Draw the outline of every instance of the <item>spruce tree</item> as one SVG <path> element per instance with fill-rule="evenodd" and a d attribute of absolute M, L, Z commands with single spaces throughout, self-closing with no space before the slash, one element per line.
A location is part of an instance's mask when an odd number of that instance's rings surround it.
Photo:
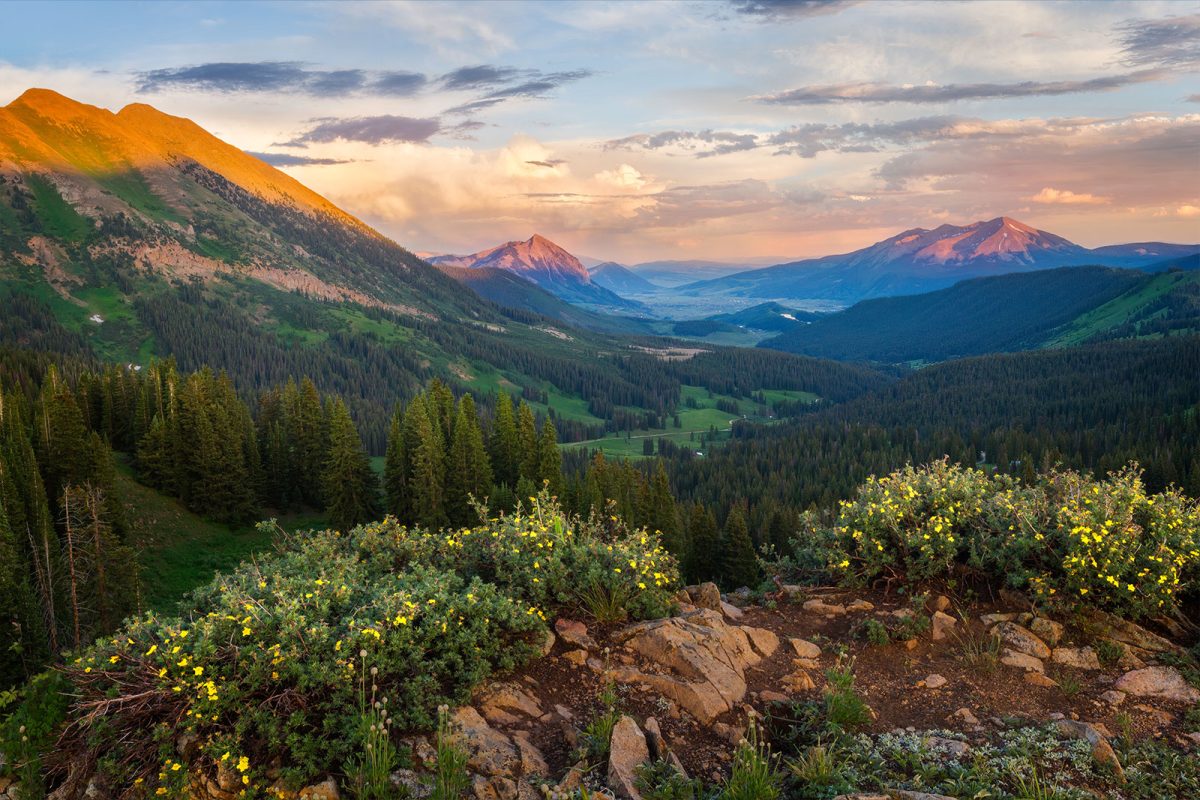
<path fill-rule="evenodd" d="M 406 519 L 408 506 L 409 480 L 404 432 L 404 412 L 401 405 L 397 403 L 390 424 L 386 447 L 383 477 L 386 513 L 401 519 Z"/>
<path fill-rule="evenodd" d="M 519 476 L 528 480 L 531 484 L 540 488 L 538 435 L 535 418 L 532 410 L 523 399 L 519 404 L 517 412 L 517 430 L 519 469 Z"/>
<path fill-rule="evenodd" d="M 755 587 L 759 580 L 760 572 L 754 547 L 749 532 L 744 512 L 741 507 L 734 505 L 727 517 L 722 545 L 722 577 L 726 588 Z"/>
<path fill-rule="evenodd" d="M 543 486 L 547 487 L 551 495 L 556 496 L 561 494 L 563 485 L 562 470 L 562 455 L 558 445 L 556 428 L 548 417 L 544 422 L 538 442 L 538 464 L 537 473 L 539 489 Z"/>
<path fill-rule="evenodd" d="M 519 446 L 516 422 L 511 399 L 507 394 L 501 393 L 497 400 L 494 423 L 490 443 L 490 456 L 495 481 L 499 484 L 507 486 L 510 490 L 514 490 L 519 479 Z"/>
<path fill-rule="evenodd" d="M 721 543 L 716 521 L 713 513 L 698 503 L 693 505 L 690 511 L 688 528 L 691 547 L 686 571 L 689 582 L 700 582 L 716 580 L 720 571 L 720 551 Z"/>
<path fill-rule="evenodd" d="M 327 500 L 326 509 L 332 525 L 337 529 L 346 530 L 374 519 L 378 516 L 377 482 L 358 432 L 344 403 L 339 399 L 331 403 L 329 418 L 329 452 L 323 473 L 324 495 Z"/>
<path fill-rule="evenodd" d="M 453 437 L 447 460 L 446 477 L 446 513 L 451 524 L 459 526 L 469 524 L 473 517 L 471 502 L 472 497 L 481 502 L 485 499 L 491 486 L 492 476 L 473 399 L 468 393 L 460 400 L 456 419 L 453 428 Z"/>
<path fill-rule="evenodd" d="M 411 448 L 410 492 L 413 504 L 412 509 L 414 520 L 429 528 L 437 528 L 446 524 L 444 485 L 445 458 L 440 430 L 431 417 L 427 402 L 419 398 L 410 405 L 414 441 L 405 445 Z"/>

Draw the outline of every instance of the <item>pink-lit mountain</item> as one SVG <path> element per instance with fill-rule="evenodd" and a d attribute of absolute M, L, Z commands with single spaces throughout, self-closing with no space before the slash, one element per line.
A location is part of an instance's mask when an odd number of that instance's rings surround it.
<path fill-rule="evenodd" d="M 1108 246 L 1090 250 L 1060 236 L 1037 229 L 1008 217 L 1000 217 L 963 226 L 943 225 L 933 229 L 914 228 L 855 252 L 787 263 L 687 285 L 679 290 L 689 295 L 716 294 L 777 299 L 829 299 L 851 302 L 874 297 L 912 294 L 939 289 L 969 278 L 1066 266 L 1095 265 L 1139 268 L 1198 252 L 1200 245 L 1153 243 Z"/>

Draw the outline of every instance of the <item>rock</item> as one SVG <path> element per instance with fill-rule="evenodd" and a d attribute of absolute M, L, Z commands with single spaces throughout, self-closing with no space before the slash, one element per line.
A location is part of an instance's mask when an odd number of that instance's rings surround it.
<path fill-rule="evenodd" d="M 829 605 L 820 599 L 813 599 L 804 602 L 802 608 L 808 612 L 821 614 L 825 616 L 836 616 L 845 614 L 847 610 L 844 605 Z"/>
<path fill-rule="evenodd" d="M 946 678 L 939 674 L 930 674 L 922 682 L 925 688 L 932 689 L 937 689 L 945 686 L 948 682 Z"/>
<path fill-rule="evenodd" d="M 782 683 L 784 687 L 793 693 L 796 693 L 814 690 L 816 687 L 815 683 L 807 671 L 801 668 L 783 678 Z"/>
<path fill-rule="evenodd" d="M 687 616 L 636 624 L 615 633 L 614 638 L 625 643 L 629 649 L 659 666 L 665 673 L 644 672 L 632 667 L 620 667 L 612 671 L 614 678 L 623 683 L 645 684 L 669 699 L 678 703 L 701 723 L 707 724 L 742 701 L 746 693 L 745 668 L 761 663 L 762 657 L 753 646 L 745 629 L 727 624 L 719 613 L 704 608 Z"/>
<path fill-rule="evenodd" d="M 562 658 L 567 661 L 578 666 L 584 665 L 588 659 L 589 654 L 587 650 L 581 649 L 569 651 L 561 656 Z"/>
<path fill-rule="evenodd" d="M 242 786 L 239 775 L 229 759 L 218 761 L 216 776 L 216 784 L 221 791 L 228 792 L 237 792 Z"/>
<path fill-rule="evenodd" d="M 1096 652 L 1090 647 L 1080 648 L 1055 648 L 1051 653 L 1051 662 L 1076 669 L 1100 670 L 1101 666 Z"/>
<path fill-rule="evenodd" d="M 748 637 L 753 648 L 758 654 L 765 658 L 771 657 L 777 650 L 780 644 L 778 636 L 770 630 L 743 625 L 742 629 Z"/>
<path fill-rule="evenodd" d="M 967 754 L 971 749 L 970 745 L 960 740 L 937 736 L 928 736 L 923 741 L 928 746 L 943 750 L 956 757 L 961 757 Z"/>
<path fill-rule="evenodd" d="M 1108 690 L 1100 695 L 1100 700 L 1114 707 L 1118 707 L 1124 702 L 1126 695 L 1124 692 L 1115 690 Z"/>
<path fill-rule="evenodd" d="M 651 760 L 667 760 L 669 751 L 665 739 L 662 734 L 661 729 L 655 717 L 646 717 L 643 727 L 647 742 Z"/>
<path fill-rule="evenodd" d="M 719 589 L 714 582 L 706 582 L 694 587 L 688 587 L 689 594 L 692 598 L 693 602 L 697 607 L 720 611 L 722 601 Z"/>
<path fill-rule="evenodd" d="M 578 621 L 561 618 L 555 621 L 555 629 L 558 635 L 565 642 L 577 648 L 588 650 L 596 649 L 598 646 L 588 633 L 586 625 Z"/>
<path fill-rule="evenodd" d="M 489 722 L 495 722 L 499 719 L 506 721 L 519 718 L 513 716 L 514 712 L 534 719 L 543 715 L 543 710 L 537 700 L 515 684 L 503 683 L 491 686 L 481 699 L 480 711 Z"/>
<path fill-rule="evenodd" d="M 1024 678 L 1025 682 L 1032 685 L 1044 688 L 1053 688 L 1058 686 L 1057 682 L 1042 673 L 1030 671 L 1025 673 Z"/>
<path fill-rule="evenodd" d="M 789 641 L 794 650 L 799 658 L 808 659 L 815 659 L 819 658 L 821 654 L 821 650 L 819 646 L 807 640 L 792 637 Z"/>
<path fill-rule="evenodd" d="M 789 599 L 794 599 L 803 595 L 805 591 L 805 587 L 794 584 L 779 584 L 778 586 L 780 591 Z"/>
<path fill-rule="evenodd" d="M 635 768 L 648 761 L 650 756 L 646 738 L 631 716 L 624 715 L 617 723 L 612 732 L 607 776 L 609 787 L 613 789 L 618 797 L 627 800 L 640 800 L 640 794 L 635 787 Z"/>
<path fill-rule="evenodd" d="M 1099 636 L 1110 639 L 1148 653 L 1182 652 L 1182 648 L 1161 636 L 1153 633 L 1132 622 L 1092 608 L 1088 613 L 1087 619 L 1092 625 L 1100 628 Z"/>
<path fill-rule="evenodd" d="M 729 621 L 740 621 L 744 616 L 744 612 L 739 608 L 729 603 L 722 601 L 720 604 L 720 610 Z"/>
<path fill-rule="evenodd" d="M 946 595 L 939 595 L 930 601 L 927 609 L 931 612 L 944 612 L 951 606 L 951 601 Z"/>
<path fill-rule="evenodd" d="M 1156 723 L 1160 726 L 1169 726 L 1174 723 L 1175 717 L 1171 712 L 1145 704 L 1135 704 L 1134 709 L 1138 710 L 1155 719 Z"/>
<path fill-rule="evenodd" d="M 340 794 L 336 783 L 332 777 L 331 777 L 319 783 L 301 789 L 298 796 L 301 800 L 339 800 Z"/>
<path fill-rule="evenodd" d="M 1018 652 L 1008 649 L 1002 651 L 1000 660 L 1002 664 L 1009 666 L 1026 670 L 1028 672 L 1044 673 L 1044 665 L 1041 660 L 1033 656 Z"/>
<path fill-rule="evenodd" d="M 548 630 L 547 631 L 542 646 L 541 654 L 543 657 L 548 656 L 553 649 L 556 642 L 556 638 L 554 633 Z"/>
<path fill-rule="evenodd" d="M 1053 648 L 1061 641 L 1065 630 L 1063 625 L 1059 623 L 1044 617 L 1034 617 L 1031 621 L 1028 629 L 1049 646 Z"/>
<path fill-rule="evenodd" d="M 791 699 L 785 694 L 771 690 L 765 690 L 760 693 L 759 698 L 762 703 L 782 703 L 787 702 Z"/>
<path fill-rule="evenodd" d="M 464 706 L 454 711 L 451 721 L 468 756 L 468 768 L 477 774 L 498 778 L 514 778 L 520 763 L 520 755 L 516 747 L 506 735 L 490 727 L 487 721 L 472 706 Z"/>
<path fill-rule="evenodd" d="M 872 611 L 874 609 L 874 605 L 868 601 L 861 599 L 856 599 L 847 605 L 845 610 L 849 613 L 860 613 Z"/>
<path fill-rule="evenodd" d="M 550 778 L 550 769 L 542 753 L 530 740 L 528 732 L 518 731 L 513 736 L 513 741 L 516 745 L 520 759 L 521 776 L 526 779 L 533 777 Z"/>
<path fill-rule="evenodd" d="M 918 645 L 918 640 L 914 638 L 903 641 L 905 649 L 912 651 L 916 649 Z"/>
<path fill-rule="evenodd" d="M 1087 723 L 1070 720 L 1059 720 L 1055 724 L 1060 734 L 1067 738 L 1085 740 L 1092 745 L 1092 757 L 1097 763 L 1111 768 L 1119 781 L 1123 783 L 1125 779 L 1123 768 L 1117 755 L 1103 734 L 1097 727 Z"/>
<path fill-rule="evenodd" d="M 954 712 L 952 716 L 965 724 L 974 726 L 980 724 L 979 720 L 975 716 L 968 708 L 964 707 Z"/>
<path fill-rule="evenodd" d="M 1014 651 L 1040 659 L 1050 658 L 1051 649 L 1038 637 L 1028 629 L 1014 622 L 1008 621 L 1001 621 L 995 627 L 995 633 Z"/>
<path fill-rule="evenodd" d="M 422 778 L 416 771 L 409 769 L 398 769 L 390 775 L 392 784 L 399 790 L 399 796 L 410 798 L 414 800 L 425 800 L 433 794 L 433 786 Z M 276 796 L 273 790 L 268 790 L 268 796 L 272 797 Z"/>
<path fill-rule="evenodd" d="M 955 798 L 937 794 L 907 790 L 893 790 L 888 792 L 888 797 L 892 800 L 955 800 Z"/>
<path fill-rule="evenodd" d="M 945 639 L 949 633 L 957 624 L 957 620 L 953 617 L 938 610 L 933 613 L 932 617 L 931 636 L 933 641 L 940 641 Z"/>
<path fill-rule="evenodd" d="M 1152 697 L 1180 703 L 1190 704 L 1200 702 L 1200 691 L 1189 685 L 1177 668 L 1166 666 L 1153 666 L 1128 672 L 1116 681 L 1114 689 L 1139 697 Z"/>
<path fill-rule="evenodd" d="M 1185 733 L 1185 737 L 1191 741 L 1193 745 L 1196 749 L 1200 749 L 1200 732 Z"/>

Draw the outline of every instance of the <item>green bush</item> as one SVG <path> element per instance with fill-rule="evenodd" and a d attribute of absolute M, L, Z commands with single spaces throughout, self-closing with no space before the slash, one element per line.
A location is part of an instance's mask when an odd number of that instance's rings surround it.
<path fill-rule="evenodd" d="M 796 564 L 822 560 L 830 572 L 846 582 L 861 584 L 884 576 L 913 584 L 950 578 L 956 569 L 973 569 L 993 581 L 1030 591 L 1040 601 L 1049 605 L 1087 604 L 1135 617 L 1174 611 L 1179 596 L 1200 586 L 1200 505 L 1173 488 L 1156 495 L 1147 494 L 1137 468 L 1129 467 L 1100 480 L 1072 471 L 1055 471 L 1040 477 L 1033 485 L 1023 485 L 1014 478 L 956 466 L 945 460 L 921 467 L 908 466 L 881 478 L 869 478 L 853 499 L 842 502 L 833 526 L 824 526 L 811 514 L 796 542 Z"/>
<path fill-rule="evenodd" d="M 296 784 L 359 761 L 371 728 L 362 724 L 365 698 L 386 698 L 388 730 L 433 730 L 438 706 L 465 703 L 472 689 L 497 671 L 512 669 L 533 655 L 544 639 L 547 618 L 575 602 L 574 587 L 588 579 L 621 589 L 634 617 L 665 611 L 678 580 L 674 564 L 653 535 L 566 518 L 554 502 L 541 498 L 531 509 L 469 529 L 436 533 L 405 528 L 388 519 L 345 532 L 314 532 L 283 543 L 279 552 L 217 579 L 191 596 L 188 619 L 164 619 L 151 615 L 131 622 L 113 638 L 100 641 L 66 665 L 75 696 L 63 746 L 67 751 L 103 753 L 115 787 L 175 788 L 193 764 L 209 768 L 222 761 L 235 765 L 249 790 L 266 787 L 269 761 L 279 757 L 286 781 Z M 179 736 L 194 737 L 199 753 L 182 764 L 174 746 Z"/>

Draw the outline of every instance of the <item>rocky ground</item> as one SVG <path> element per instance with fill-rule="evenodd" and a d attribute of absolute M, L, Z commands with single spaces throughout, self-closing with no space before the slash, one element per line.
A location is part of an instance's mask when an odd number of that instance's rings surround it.
<path fill-rule="evenodd" d="M 583 782 L 605 794 L 634 799 L 633 767 L 652 758 L 667 758 L 691 775 L 718 782 L 726 777 L 734 748 L 745 732 L 748 716 L 790 698 L 821 697 L 828 667 L 852 663 L 857 689 L 871 708 L 870 732 L 954 731 L 946 746 L 962 754 L 1014 720 L 1054 724 L 1062 738 L 1086 740 L 1096 761 L 1122 769 L 1109 741 L 1119 729 L 1123 735 L 1157 737 L 1186 752 L 1200 750 L 1200 734 L 1184 723 L 1184 714 L 1200 701 L 1200 694 L 1168 660 L 1182 649 L 1166 638 L 1134 624 L 1097 613 L 1062 622 L 1014 607 L 975 606 L 966 614 L 945 597 L 934 597 L 923 612 L 932 624 L 914 639 L 872 646 L 860 633 L 867 620 L 893 623 L 915 613 L 903 598 L 831 592 L 812 593 L 786 586 L 772 607 L 725 602 L 713 584 L 691 587 L 677 617 L 630 625 L 598 627 L 560 618 L 548 656 L 479 692 L 473 704 L 453 713 L 469 755 L 475 798 L 568 797 Z M 581 731 L 604 709 L 597 699 L 606 684 L 616 684 L 623 716 L 613 732 L 608 769 L 592 768 L 579 760 Z M 419 767 L 430 766 L 431 746 L 420 740 L 414 746 L 418 771 L 398 776 L 419 789 Z M 1102 665 L 1098 645 L 1111 665 Z"/>

